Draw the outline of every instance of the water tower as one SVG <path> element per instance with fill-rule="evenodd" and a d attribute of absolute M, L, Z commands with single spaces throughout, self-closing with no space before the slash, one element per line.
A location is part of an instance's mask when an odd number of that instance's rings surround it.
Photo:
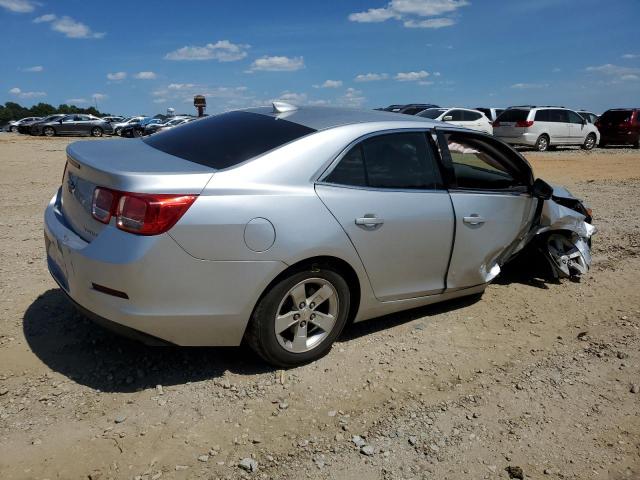
<path fill-rule="evenodd" d="M 167 116 L 170 117 L 176 116 L 175 115 L 175 109 L 171 107 L 167 108 Z"/>
<path fill-rule="evenodd" d="M 196 108 L 198 113 L 198 117 L 202 117 L 204 116 L 204 112 L 206 108 L 206 99 L 204 95 L 195 95 L 194 98 L 194 105 Z"/>

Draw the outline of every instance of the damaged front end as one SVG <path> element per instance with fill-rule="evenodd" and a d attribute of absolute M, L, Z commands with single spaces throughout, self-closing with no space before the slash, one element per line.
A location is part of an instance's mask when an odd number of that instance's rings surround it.
<path fill-rule="evenodd" d="M 592 225 L 592 214 L 590 209 L 580 200 L 563 187 L 553 186 L 551 195 L 544 199 L 536 212 L 536 217 L 525 243 L 534 245 L 547 261 L 555 278 L 569 278 L 578 277 L 588 272 L 592 262 L 591 251 L 591 238 L 597 231 L 596 227 Z"/>

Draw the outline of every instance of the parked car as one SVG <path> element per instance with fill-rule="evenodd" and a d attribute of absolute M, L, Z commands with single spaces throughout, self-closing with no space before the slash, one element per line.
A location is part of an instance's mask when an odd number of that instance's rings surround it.
<path fill-rule="evenodd" d="M 112 124 L 121 122 L 125 120 L 125 118 L 120 116 L 104 116 L 106 117 L 102 117 L 102 120 Z"/>
<path fill-rule="evenodd" d="M 11 121 L 6 125 L 6 127 L 7 131 L 12 132 L 17 132 L 20 125 L 24 123 L 30 123 L 41 120 L 43 118 L 41 117 L 27 117 L 19 120 Z"/>
<path fill-rule="evenodd" d="M 574 111 L 563 107 L 543 106 L 524 106 L 522 107 L 512 107 L 504 111 L 493 124 L 495 136 L 512 145 L 528 146 L 533 147 L 540 151 L 545 151 L 550 147 L 561 145 L 578 145 L 586 150 L 590 150 L 599 143 L 600 135 L 598 129 Z"/>
<path fill-rule="evenodd" d="M 150 134 L 168 130 L 177 126 L 185 124 L 190 122 L 196 120 L 196 118 L 190 117 L 183 117 L 179 118 L 174 118 L 164 123 L 160 124 L 156 124 L 145 127 L 145 136 Z"/>
<path fill-rule="evenodd" d="M 31 134 L 33 128 L 42 123 L 53 121 L 63 118 L 66 114 L 55 114 L 48 116 L 39 120 L 35 120 L 21 123 L 18 127 L 18 132 L 22 134 Z"/>
<path fill-rule="evenodd" d="M 556 271 L 578 276 L 589 268 L 589 238 L 595 230 L 583 204 L 563 190 L 557 192 L 542 180 L 535 180 L 530 165 L 517 151 L 493 137 L 424 119 L 381 112 L 294 106 L 277 102 L 272 106 L 216 115 L 134 141 L 77 142 L 68 146 L 63 184 L 46 209 L 44 223 L 48 268 L 61 289 L 92 319 L 150 341 L 186 345 L 238 345 L 244 340 L 272 365 L 291 366 L 311 361 L 327 353 L 348 321 L 360 321 L 453 298 L 481 293 L 515 252 L 538 243 Z M 562 209 L 557 202 L 574 206 Z"/>
<path fill-rule="evenodd" d="M 395 105 L 391 105 L 383 110 L 396 113 L 401 113 L 409 115 L 415 115 L 424 110 L 430 108 L 437 108 L 438 106 L 434 104 L 422 104 L 414 103 L 416 104 Z"/>
<path fill-rule="evenodd" d="M 495 121 L 500 114 L 506 109 L 502 108 L 491 108 L 479 107 L 475 109 L 483 113 L 491 122 Z"/>
<path fill-rule="evenodd" d="M 111 134 L 113 130 L 111 124 L 101 119 L 91 115 L 83 114 L 70 114 L 51 121 L 34 124 L 31 128 L 32 135 L 44 135 L 49 137 L 59 135 L 90 135 L 96 137 L 101 137 L 104 133 Z"/>
<path fill-rule="evenodd" d="M 145 135 L 145 128 L 150 125 L 158 125 L 162 124 L 163 120 L 155 118 L 144 118 L 143 120 L 131 122 L 120 130 L 120 136 L 128 138 L 140 137 Z"/>
<path fill-rule="evenodd" d="M 619 109 L 612 109 L 608 110 L 601 115 L 596 123 L 601 135 L 600 146 L 604 147 L 609 144 L 633 145 L 636 148 L 640 148 L 640 108 L 621 108 Z"/>
<path fill-rule="evenodd" d="M 586 120 L 590 123 L 595 124 L 599 117 L 597 114 L 588 111 L 582 110 L 578 110 L 577 113 Z"/>
<path fill-rule="evenodd" d="M 419 113 L 418 116 L 438 121 L 442 121 L 466 128 L 483 132 L 489 134 L 493 133 L 492 123 L 481 111 L 461 108 L 430 108 Z"/>
<path fill-rule="evenodd" d="M 134 117 L 129 117 L 122 121 L 123 122 L 119 122 L 112 124 L 113 132 L 117 135 L 121 135 L 121 131 L 124 127 L 128 126 L 133 123 L 138 123 L 148 117 L 142 116 L 132 116 Z"/>

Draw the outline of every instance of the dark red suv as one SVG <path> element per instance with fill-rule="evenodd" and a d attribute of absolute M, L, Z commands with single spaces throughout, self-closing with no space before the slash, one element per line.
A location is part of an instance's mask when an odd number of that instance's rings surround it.
<path fill-rule="evenodd" d="M 600 142 L 601 147 L 611 144 L 631 144 L 636 148 L 640 148 L 640 108 L 628 108 L 626 109 L 612 109 L 608 110 L 599 117 L 595 124 L 599 130 L 601 135 Z"/>

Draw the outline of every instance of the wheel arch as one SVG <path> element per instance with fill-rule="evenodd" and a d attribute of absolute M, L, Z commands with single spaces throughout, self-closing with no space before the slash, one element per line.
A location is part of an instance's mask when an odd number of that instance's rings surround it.
<path fill-rule="evenodd" d="M 333 270 L 342 275 L 347 283 L 351 295 L 349 312 L 347 322 L 352 322 L 355 318 L 359 310 L 362 293 L 362 287 L 356 270 L 346 261 L 340 258 L 329 255 L 320 255 L 301 260 L 289 266 L 282 271 L 265 287 L 255 303 L 251 316 L 262 299 L 273 286 L 287 277 L 295 273 L 322 266 Z"/>

